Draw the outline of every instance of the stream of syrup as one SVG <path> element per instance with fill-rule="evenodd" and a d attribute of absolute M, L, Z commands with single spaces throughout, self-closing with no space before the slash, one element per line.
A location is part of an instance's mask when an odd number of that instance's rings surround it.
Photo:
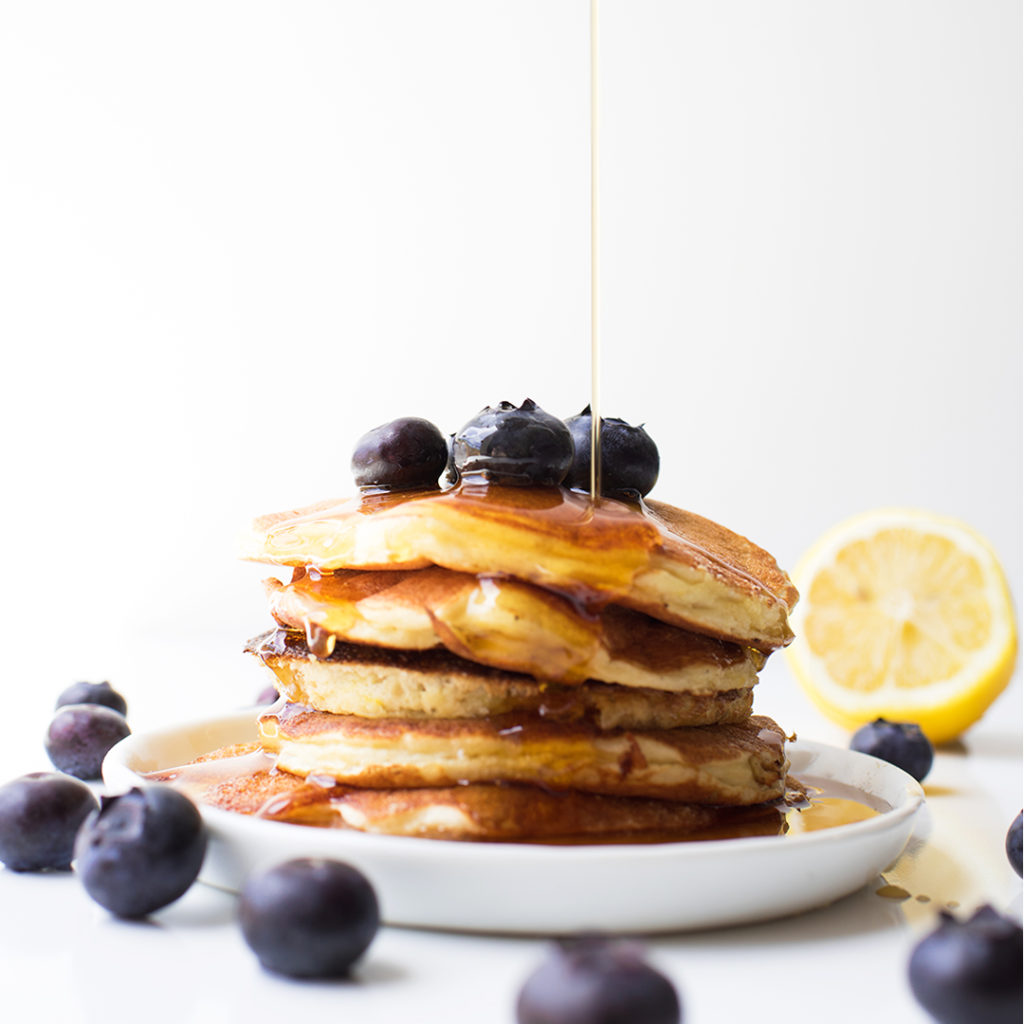
<path fill-rule="evenodd" d="M 591 293 L 591 453 L 590 497 L 595 502 L 601 491 L 601 460 L 600 443 L 601 421 L 600 380 L 600 304 L 599 215 L 599 65 L 598 0 L 590 0 L 590 193 L 591 233 L 590 237 L 591 275 L 590 287 Z"/>

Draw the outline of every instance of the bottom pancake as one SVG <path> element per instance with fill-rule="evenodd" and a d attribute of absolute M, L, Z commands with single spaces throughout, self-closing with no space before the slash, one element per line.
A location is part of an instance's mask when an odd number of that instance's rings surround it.
<path fill-rule="evenodd" d="M 315 776 L 305 779 L 275 768 L 273 758 L 256 745 L 241 745 L 216 751 L 189 765 L 150 774 L 149 778 L 174 784 L 196 800 L 221 809 L 301 825 L 352 829 L 371 833 L 451 840 L 595 843 L 679 841 L 685 839 L 778 834 L 785 830 L 785 807 L 772 803 L 749 807 L 719 807 L 643 798 L 611 797 L 573 791 L 557 792 L 523 784 L 501 785 L 480 784 L 412 789 L 362 789 L 333 783 L 333 779 Z"/>

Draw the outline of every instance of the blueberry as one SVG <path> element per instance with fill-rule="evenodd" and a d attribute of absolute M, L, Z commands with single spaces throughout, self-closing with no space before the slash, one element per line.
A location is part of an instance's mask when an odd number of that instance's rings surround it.
<path fill-rule="evenodd" d="M 564 941 L 526 981 L 519 994 L 517 1005 L 517 1024 L 680 1024 L 683 1010 L 676 990 L 667 978 L 644 961 L 641 953 L 634 945 L 594 938 Z"/>
<path fill-rule="evenodd" d="M 207 844 L 206 830 L 196 806 L 183 794 L 167 786 L 154 785 L 143 789 L 136 787 L 121 795 L 101 798 L 100 807 L 87 818 L 79 833 L 75 849 L 76 869 L 89 896 L 117 917 L 134 919 L 144 917 L 181 897 L 195 880 L 202 864 Z"/>
<path fill-rule="evenodd" d="M 118 742 L 131 733 L 123 715 L 105 706 L 96 704 L 77 704 L 61 707 L 53 718 L 46 733 L 45 742 L 46 751 L 53 765 L 62 771 L 81 779 L 91 780 L 100 778 L 102 762 L 107 752 Z"/>
<path fill-rule="evenodd" d="M 951 914 L 943 913 L 938 928 L 916 945 L 909 963 L 909 978 L 914 997 L 939 1024 L 1020 1024 L 1024 1007 L 1022 1000 L 1022 926 L 984 905 L 965 921 L 957 921 Z"/>
<path fill-rule="evenodd" d="M 274 684 L 269 684 L 263 688 L 257 696 L 255 703 L 260 706 L 273 704 L 280 698 L 280 693 Z"/>
<path fill-rule="evenodd" d="M 920 782 L 927 776 L 933 764 L 933 747 L 918 725 L 911 723 L 894 723 L 878 717 L 874 722 L 866 724 L 854 733 L 850 743 L 850 749 L 880 758 L 902 769 Z"/>
<path fill-rule="evenodd" d="M 76 833 L 88 814 L 99 806 L 88 786 L 65 774 L 39 772 L 23 776 L 0 787 L 0 860 L 10 869 L 16 871 L 34 871 L 48 869 L 70 869 Z"/>
<path fill-rule="evenodd" d="M 377 427 L 363 435 L 356 445 L 350 462 L 357 486 L 398 490 L 436 486 L 447 460 L 447 447 L 444 437 L 435 425 L 423 418 L 408 417 L 395 420 Z"/>
<path fill-rule="evenodd" d="M 63 691 L 58 698 L 55 705 L 55 710 L 70 704 L 93 704 L 105 706 L 114 710 L 123 715 L 127 715 L 127 704 L 124 697 L 112 688 L 109 682 L 98 683 L 76 682 Z"/>
<path fill-rule="evenodd" d="M 499 484 L 528 486 L 535 485 L 547 486 L 561 484 L 573 460 L 573 442 L 569 430 L 562 421 L 544 411 L 528 398 L 518 409 L 512 403 L 502 402 L 496 407 L 487 407 L 462 427 L 455 436 L 453 444 L 453 460 L 455 468 L 462 477 L 477 478 Z"/>
<path fill-rule="evenodd" d="M 600 441 L 601 463 L 601 494 L 606 496 L 647 495 L 658 479 L 660 461 L 657 446 L 642 426 L 633 427 L 621 419 L 601 417 Z M 575 447 L 575 456 L 564 485 L 575 489 L 589 490 L 591 486 L 592 413 L 589 404 L 579 415 L 566 419 Z"/>
<path fill-rule="evenodd" d="M 1022 813 L 1019 813 L 1012 823 L 1007 833 L 1005 844 L 1006 853 L 1011 865 L 1018 875 L 1022 876 Z"/>
<path fill-rule="evenodd" d="M 266 970 L 293 977 L 332 978 L 345 976 L 354 962 L 364 953 L 376 934 L 379 924 L 379 906 L 374 889 L 363 874 L 348 864 L 328 859 L 295 859 L 250 877 L 242 890 L 239 912 L 243 936 Z"/>

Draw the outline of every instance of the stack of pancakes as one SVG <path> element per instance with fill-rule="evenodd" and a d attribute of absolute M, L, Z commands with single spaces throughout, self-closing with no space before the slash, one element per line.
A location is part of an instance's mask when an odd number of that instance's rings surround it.
<path fill-rule="evenodd" d="M 520 488 L 463 484 L 452 489 L 374 494 L 261 518 L 245 541 L 245 557 L 294 568 L 290 582 L 266 581 L 275 628 L 248 646 L 273 671 L 282 699 L 259 718 L 261 747 L 275 759 L 264 780 L 278 796 L 270 816 L 315 821 L 386 833 L 462 839 L 581 841 L 675 837 L 754 816 L 784 795 L 787 765 L 783 732 L 771 719 L 751 715 L 752 691 L 766 654 L 789 641 L 788 614 L 798 595 L 767 551 L 705 519 L 658 502 L 628 503 L 556 488 Z"/>

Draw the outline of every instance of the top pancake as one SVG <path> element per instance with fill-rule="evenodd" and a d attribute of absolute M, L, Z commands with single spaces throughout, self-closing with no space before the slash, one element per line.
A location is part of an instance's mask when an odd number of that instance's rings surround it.
<path fill-rule="evenodd" d="M 371 494 L 260 517 L 242 543 L 242 556 L 252 560 L 331 571 L 339 569 L 418 569 L 433 565 L 475 574 L 512 576 L 553 589 L 587 604 L 621 603 L 667 623 L 769 651 L 793 639 L 787 617 L 797 598 L 796 590 L 770 554 L 743 537 L 700 516 L 655 501 L 635 505 L 558 488 L 520 488 L 463 484 L 453 489 Z"/>

